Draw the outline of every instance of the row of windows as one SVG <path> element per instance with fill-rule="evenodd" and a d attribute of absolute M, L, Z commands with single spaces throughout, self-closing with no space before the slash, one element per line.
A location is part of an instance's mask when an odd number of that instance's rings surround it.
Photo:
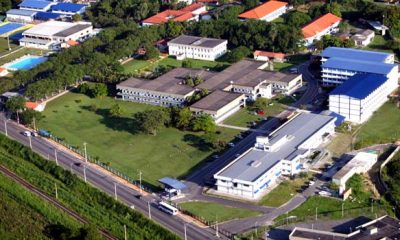
<path fill-rule="evenodd" d="M 131 91 L 123 88 L 122 93 L 133 95 L 144 97 L 148 97 L 158 99 L 163 99 L 176 101 L 180 102 L 184 102 L 186 100 L 183 98 L 177 98 L 169 96 L 161 95 L 157 95 L 149 93 L 139 92 Z"/>

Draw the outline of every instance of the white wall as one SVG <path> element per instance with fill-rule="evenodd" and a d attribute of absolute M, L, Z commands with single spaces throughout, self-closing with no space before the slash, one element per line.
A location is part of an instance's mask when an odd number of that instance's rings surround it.
<path fill-rule="evenodd" d="M 181 55 L 185 58 L 197 59 L 204 60 L 214 61 L 218 58 L 225 54 L 227 51 L 227 41 L 226 41 L 213 48 L 208 48 L 191 45 L 182 45 L 178 44 L 168 43 L 169 49 L 169 55 L 176 56 Z"/>

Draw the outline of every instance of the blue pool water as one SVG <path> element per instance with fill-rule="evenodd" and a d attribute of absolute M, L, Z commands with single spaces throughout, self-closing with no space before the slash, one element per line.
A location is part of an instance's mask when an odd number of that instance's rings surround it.
<path fill-rule="evenodd" d="M 36 66 L 41 63 L 45 62 L 47 59 L 47 57 L 33 56 L 26 56 L 28 57 L 23 57 L 23 58 L 7 66 L 8 69 L 15 70 L 28 70 Z"/>

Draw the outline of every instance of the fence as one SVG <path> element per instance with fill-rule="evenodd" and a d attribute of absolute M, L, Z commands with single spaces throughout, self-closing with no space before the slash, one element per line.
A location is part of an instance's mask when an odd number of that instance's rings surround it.
<path fill-rule="evenodd" d="M 145 191 L 150 193 L 154 193 L 151 189 L 143 185 L 141 187 L 138 179 L 133 179 L 130 177 L 124 174 L 113 168 L 107 164 L 100 161 L 96 158 L 91 157 L 90 155 L 86 154 L 87 160 L 89 162 L 93 163 L 125 180 L 132 184 L 140 188 L 140 187 Z M 60 138 L 51 135 L 50 138 L 51 139 L 56 142 L 62 145 L 72 151 L 78 154 L 84 158 L 85 157 L 85 153 L 81 150 L 78 148 L 70 145 Z"/>

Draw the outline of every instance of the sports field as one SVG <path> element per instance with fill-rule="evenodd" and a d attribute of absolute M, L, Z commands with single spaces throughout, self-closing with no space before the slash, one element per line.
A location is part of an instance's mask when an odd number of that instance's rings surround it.
<path fill-rule="evenodd" d="M 101 98 L 90 98 L 83 94 L 69 93 L 56 99 L 48 104 L 44 113 L 45 118 L 38 123 L 39 127 L 49 130 L 56 136 L 62 138 L 71 145 L 83 148 L 83 142 L 87 142 L 87 153 L 93 157 L 98 156 L 101 162 L 109 162 L 111 167 L 115 168 L 134 179 L 138 179 L 138 172 L 142 171 L 144 181 L 157 186 L 157 180 L 165 176 L 178 177 L 186 174 L 204 159 L 211 154 L 213 150 L 194 144 L 195 140 L 201 137 L 202 133 L 180 131 L 174 128 L 164 128 L 155 136 L 144 134 L 138 131 L 133 120 L 133 114 L 148 109 L 155 108 L 154 106 L 129 102 L 122 102 L 109 97 Z M 108 109 L 118 101 L 124 111 L 123 115 L 120 119 L 108 118 Z M 220 140 L 230 141 L 240 131 L 224 128 L 219 135 Z M 95 104 L 98 111 L 90 111 L 88 107 Z"/>

